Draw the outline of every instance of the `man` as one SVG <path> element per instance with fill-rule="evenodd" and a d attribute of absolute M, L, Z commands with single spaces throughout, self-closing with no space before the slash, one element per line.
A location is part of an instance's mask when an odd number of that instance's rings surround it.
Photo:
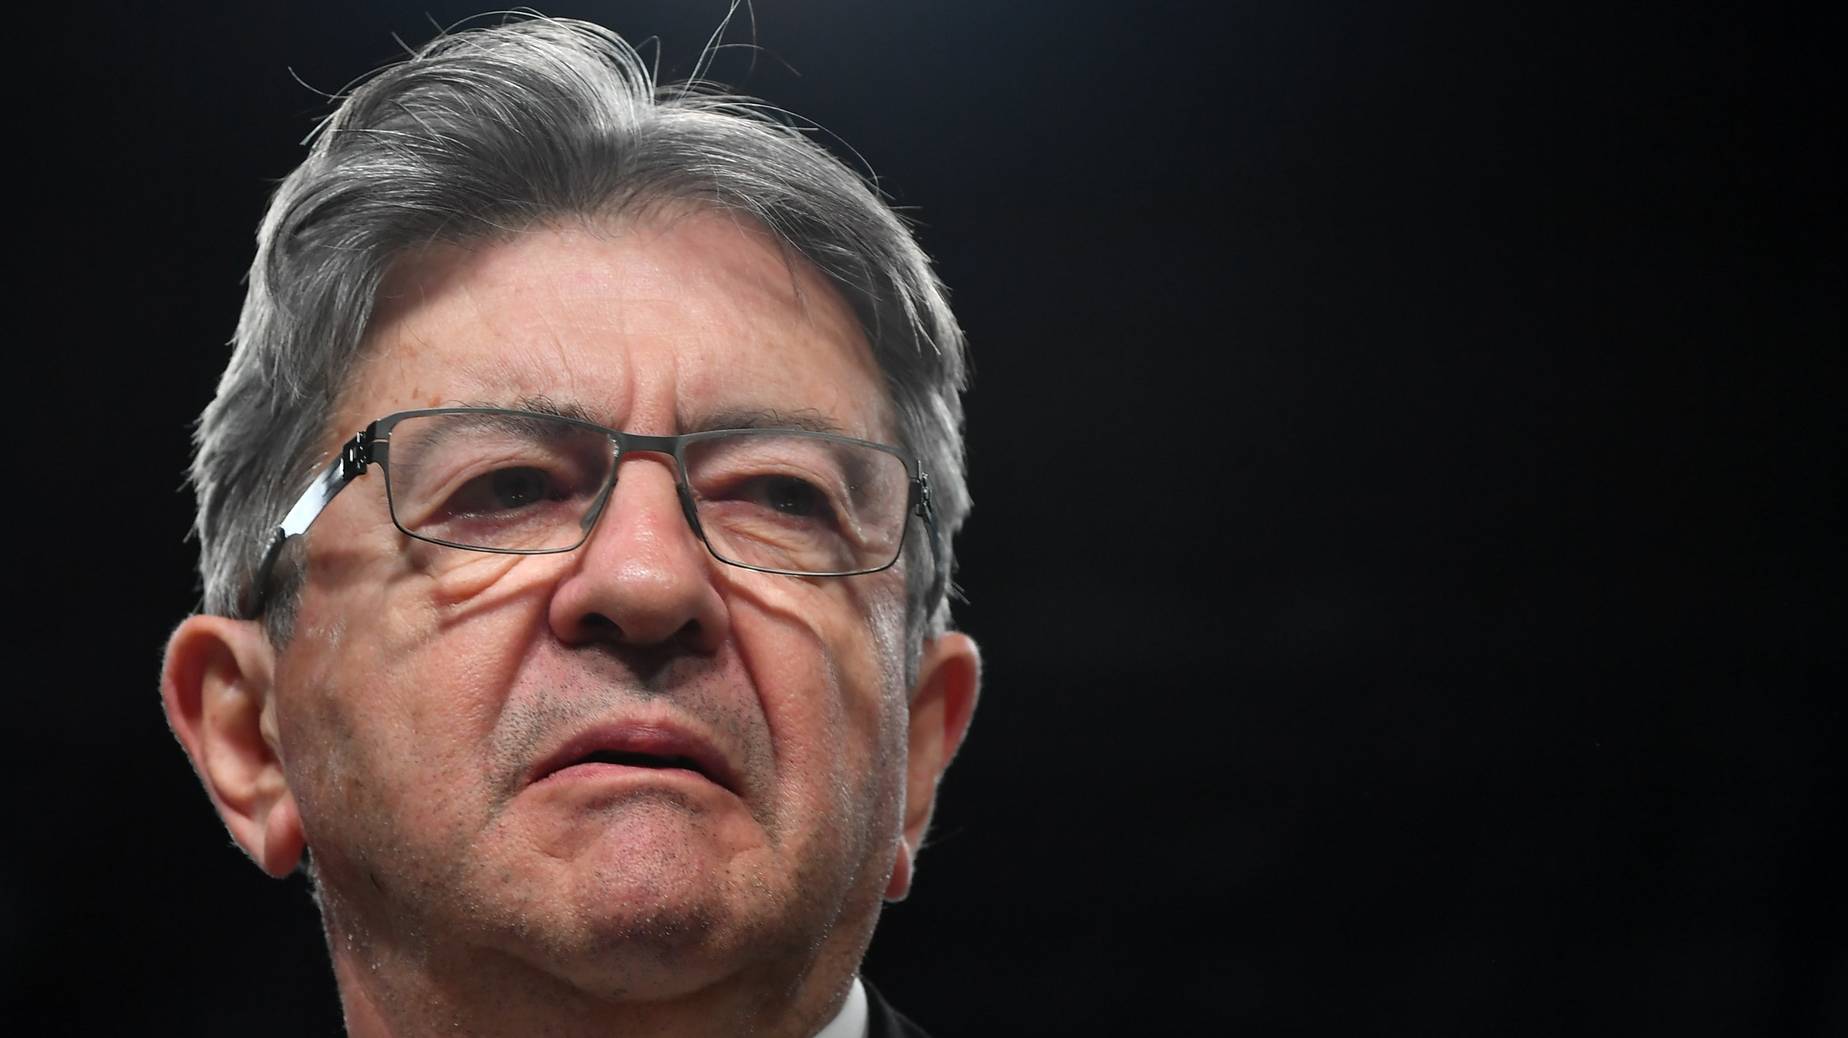
<path fill-rule="evenodd" d="M 172 634 L 161 681 L 166 715 L 233 838 L 270 875 L 306 865 L 316 890 L 350 1034 L 882 1035 L 918 1033 L 855 976 L 882 904 L 907 894 L 939 780 L 969 726 L 980 679 L 975 644 L 948 626 L 951 539 L 968 510 L 961 456 L 962 339 L 926 260 L 896 216 L 841 162 L 745 102 L 687 89 L 657 91 L 645 64 L 617 37 L 585 23 L 536 20 L 444 37 L 354 92 L 323 128 L 307 159 L 279 188 L 262 226 L 233 357 L 199 425 L 194 469 L 206 607 Z"/>

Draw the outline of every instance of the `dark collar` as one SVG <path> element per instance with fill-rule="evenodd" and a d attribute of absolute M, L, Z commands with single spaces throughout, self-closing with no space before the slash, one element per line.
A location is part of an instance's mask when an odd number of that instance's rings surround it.
<path fill-rule="evenodd" d="M 897 1011 L 887 1002 L 870 981 L 861 977 L 868 1001 L 868 1017 L 867 1038 L 929 1038 L 928 1034 L 915 1023 Z"/>

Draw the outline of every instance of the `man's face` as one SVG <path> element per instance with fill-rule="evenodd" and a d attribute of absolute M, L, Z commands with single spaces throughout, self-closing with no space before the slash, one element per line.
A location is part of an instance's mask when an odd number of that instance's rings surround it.
<path fill-rule="evenodd" d="M 625 456 L 610 500 L 587 544 L 567 555 L 520 556 L 473 553 L 408 540 L 393 527 L 377 470 L 339 495 L 308 536 L 305 586 L 292 639 L 275 661 L 275 734 L 326 901 L 332 940 L 376 961 L 402 955 L 455 965 L 510 959 L 600 992 L 688 990 L 724 972 L 837 953 L 858 960 L 893 863 L 905 793 L 904 568 L 839 580 L 759 574 L 717 563 L 690 530 L 676 499 L 671 457 Z M 363 363 L 338 406 L 329 444 L 391 411 L 450 405 L 572 406 L 627 432 L 667 435 L 714 427 L 741 413 L 785 412 L 826 419 L 850 436 L 893 443 L 895 424 L 879 373 L 851 312 L 824 279 L 739 218 L 699 213 L 603 231 L 538 229 L 499 244 L 435 249 L 402 263 L 386 286 Z M 627 766 L 611 750 L 629 747 L 703 759 L 700 769 Z"/>

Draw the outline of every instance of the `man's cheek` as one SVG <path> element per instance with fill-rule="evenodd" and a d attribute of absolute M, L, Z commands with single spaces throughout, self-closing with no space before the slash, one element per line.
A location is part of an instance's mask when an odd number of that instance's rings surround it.
<path fill-rule="evenodd" d="M 366 747 L 354 719 L 323 687 L 289 690 L 295 709 L 285 714 L 281 728 L 286 754 L 287 778 L 301 814 L 309 850 L 324 859 L 343 854 L 354 842 L 350 830 L 379 808 L 381 800 Z"/>
<path fill-rule="evenodd" d="M 366 606 L 369 618 L 364 654 L 373 685 L 385 686 L 387 696 L 404 696 L 403 708 L 417 712 L 419 724 L 440 723 L 442 718 L 458 714 L 492 717 L 522 663 L 532 640 L 545 632 L 548 581 L 556 578 L 559 565 L 555 559 L 465 551 L 422 545 L 440 552 L 444 566 L 406 565 L 389 576 Z"/>
<path fill-rule="evenodd" d="M 306 815 L 323 816 L 323 827 L 335 824 L 341 815 L 359 819 L 393 809 L 406 773 L 429 768 L 432 750 L 453 742 L 446 728 L 456 722 L 454 714 L 420 693 L 437 677 L 418 666 L 428 655 L 409 651 L 391 637 L 396 624 L 391 619 L 348 627 L 340 636 L 313 645 L 300 640 L 290 648 L 291 664 L 278 670 L 279 732 L 290 768 L 290 782 Z"/>
<path fill-rule="evenodd" d="M 558 569 L 556 560 L 538 557 L 481 552 L 467 552 L 424 545 L 444 554 L 431 557 L 417 574 L 433 605 L 447 612 L 470 607 L 495 608 L 513 598 L 529 596 L 534 593 L 540 580 Z"/>
<path fill-rule="evenodd" d="M 775 729 L 778 716 L 800 708 L 824 705 L 838 700 L 839 676 L 831 639 L 829 614 L 839 606 L 816 591 L 825 591 L 792 578 L 771 577 L 783 583 L 760 580 L 739 581 L 743 588 L 727 597 L 735 645 Z"/>

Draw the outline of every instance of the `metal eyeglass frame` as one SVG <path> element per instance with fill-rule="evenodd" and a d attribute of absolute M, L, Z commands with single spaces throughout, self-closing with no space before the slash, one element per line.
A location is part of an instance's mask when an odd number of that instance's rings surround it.
<path fill-rule="evenodd" d="M 520 555 L 560 554 L 576 550 L 586 542 L 602 515 L 623 457 L 630 452 L 667 454 L 674 459 L 677 492 L 684 516 L 695 535 L 716 561 L 743 569 L 790 576 L 831 577 L 863 575 L 889 569 L 902 556 L 905 537 L 901 536 L 893 558 L 879 566 L 847 571 L 810 573 L 750 565 L 721 557 L 704 534 L 687 480 L 683 445 L 724 435 L 788 434 L 873 448 L 900 459 L 910 478 L 906 511 L 924 521 L 934 567 L 929 602 L 942 592 L 941 545 L 930 496 L 929 478 L 918 460 L 891 446 L 831 433 L 785 428 L 720 429 L 666 436 L 632 434 L 566 416 L 496 407 L 448 407 L 397 412 L 377 419 L 344 443 L 337 456 L 313 479 L 272 532 L 255 573 L 245 618 L 261 617 L 267 605 L 270 575 L 287 540 L 304 533 L 341 491 L 376 463 L 387 474 L 390 432 L 398 423 L 412 418 L 453 414 L 498 414 L 556 422 L 604 434 L 615 449 L 607 482 L 600 490 L 580 539 L 568 547 L 553 548 L 490 548 L 461 544 L 423 535 L 403 528 L 390 501 L 389 478 L 386 482 L 388 511 L 397 530 L 415 539 L 461 550 Z"/>

